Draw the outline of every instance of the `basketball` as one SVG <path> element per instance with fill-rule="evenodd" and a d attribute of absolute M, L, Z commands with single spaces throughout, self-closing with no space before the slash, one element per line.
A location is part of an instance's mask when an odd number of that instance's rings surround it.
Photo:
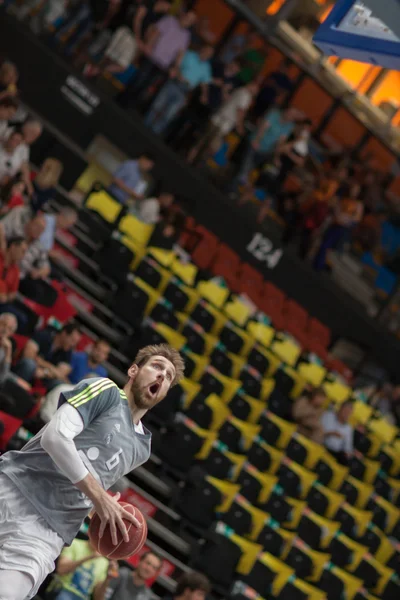
<path fill-rule="evenodd" d="M 125 519 L 124 520 L 129 536 L 129 541 L 125 542 L 117 526 L 117 532 L 118 544 L 114 545 L 111 538 L 111 532 L 109 526 L 106 527 L 102 538 L 98 537 L 101 523 L 99 516 L 95 513 L 92 518 L 90 523 L 88 535 L 96 551 L 106 558 L 118 560 L 127 558 L 140 551 L 144 544 L 147 538 L 147 524 L 145 518 L 139 509 L 128 503 L 122 502 L 123 508 L 135 516 L 135 517 L 143 526 L 138 530 L 133 523 Z"/>

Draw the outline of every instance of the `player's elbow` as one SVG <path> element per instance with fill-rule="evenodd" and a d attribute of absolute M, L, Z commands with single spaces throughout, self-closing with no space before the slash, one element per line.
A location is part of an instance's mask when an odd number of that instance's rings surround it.
<path fill-rule="evenodd" d="M 43 449 L 51 456 L 54 448 L 60 441 L 60 436 L 57 432 L 51 421 L 50 421 L 43 433 L 41 437 L 41 441 L 40 442 Z"/>

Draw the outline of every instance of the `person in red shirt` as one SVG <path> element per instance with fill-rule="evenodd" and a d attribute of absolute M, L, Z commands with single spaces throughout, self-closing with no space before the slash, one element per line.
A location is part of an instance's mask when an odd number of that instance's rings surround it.
<path fill-rule="evenodd" d="M 6 250 L 0 253 L 0 304 L 5 304 L 12 303 L 18 290 L 20 278 L 20 274 L 19 265 L 23 258 L 27 249 L 27 243 L 23 237 L 14 237 L 8 241 Z"/>
<path fill-rule="evenodd" d="M 4 186 L 0 193 L 1 206 L 0 209 L 0 215 L 2 216 L 8 213 L 14 208 L 18 206 L 24 206 L 26 203 L 24 195 L 26 192 L 26 183 L 17 177 Z"/>

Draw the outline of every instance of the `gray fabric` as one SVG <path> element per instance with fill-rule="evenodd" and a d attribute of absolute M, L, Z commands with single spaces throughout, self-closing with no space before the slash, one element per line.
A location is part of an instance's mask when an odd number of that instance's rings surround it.
<path fill-rule="evenodd" d="M 129 568 L 124 567 L 120 569 L 120 576 L 114 580 L 110 580 L 110 583 L 106 590 L 105 596 L 105 600 L 150 600 L 155 597 L 150 588 L 146 587 L 145 585 L 137 586 L 133 583 L 132 572 Z"/>
<path fill-rule="evenodd" d="M 32 217 L 32 212 L 30 208 L 22 206 L 15 208 L 6 215 L 1 221 L 2 225 L 4 229 L 6 239 L 8 240 L 14 237 L 25 237 L 25 227 L 26 225 Z"/>
<path fill-rule="evenodd" d="M 5 360 L 6 354 L 4 348 L 0 347 L 0 383 L 3 383 L 10 371 L 10 364 L 9 362 Z"/>
<path fill-rule="evenodd" d="M 144 434 L 138 433 L 135 429 L 126 395 L 115 383 L 106 378 L 92 378 L 80 382 L 72 391 L 61 393 L 59 405 L 68 402 L 77 409 L 82 417 L 85 428 L 74 440 L 79 454 L 88 470 L 106 490 L 113 486 L 119 479 L 148 460 L 151 450 L 151 433 L 144 428 Z M 50 457 L 41 446 L 41 437 L 47 425 L 37 435 L 28 442 L 20 452 L 14 451 L 5 453 L 0 459 L 0 471 L 9 477 L 54 531 L 60 535 L 67 545 L 71 544 L 85 518 L 93 507 L 91 501 L 74 486 L 58 469 Z"/>

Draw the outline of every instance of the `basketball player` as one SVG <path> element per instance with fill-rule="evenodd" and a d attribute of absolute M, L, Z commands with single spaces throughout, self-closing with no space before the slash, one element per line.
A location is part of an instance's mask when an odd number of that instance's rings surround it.
<path fill-rule="evenodd" d="M 123 476 L 148 460 L 151 450 L 151 433 L 142 425 L 141 420 L 147 411 L 163 400 L 172 385 L 176 384 L 183 376 L 184 364 L 180 354 L 167 344 L 141 348 L 128 372 L 129 380 L 122 390 L 108 378 L 87 379 L 80 382 L 72 391 L 61 393 L 57 412 L 47 425 L 19 451 L 6 452 L 0 459 L 0 600 L 23 600 L 34 597 L 46 576 L 54 570 L 54 562 L 65 544 L 70 545 L 78 532 L 83 521 L 93 508 L 101 519 L 101 536 L 108 524 L 111 531 L 113 543 L 117 544 L 117 528 L 128 542 L 128 536 L 123 517 L 138 526 L 138 521 L 118 504 L 119 495 L 112 497 L 106 491 Z"/>

